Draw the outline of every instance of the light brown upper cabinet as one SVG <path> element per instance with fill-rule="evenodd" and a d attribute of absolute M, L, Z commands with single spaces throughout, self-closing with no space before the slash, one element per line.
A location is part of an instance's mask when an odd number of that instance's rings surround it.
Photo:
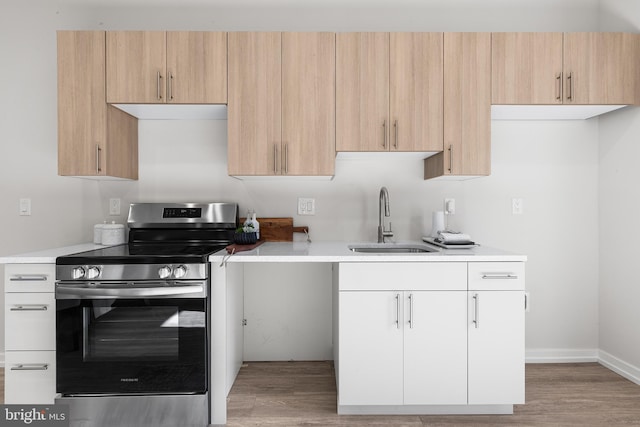
<path fill-rule="evenodd" d="M 564 103 L 573 104 L 640 104 L 640 35 L 628 33 L 564 33 Z"/>
<path fill-rule="evenodd" d="M 107 104 L 105 96 L 105 31 L 58 31 L 57 36 L 58 80 L 58 174 L 66 176 L 102 177 L 113 177 L 131 179 L 138 179 L 138 132 L 137 119 Z"/>
<path fill-rule="evenodd" d="M 280 33 L 234 32 L 229 34 L 229 91 L 228 114 L 228 174 L 234 176 L 256 176 L 279 175 L 304 176 L 333 176 L 335 167 L 335 35 L 331 33 Z"/>
<path fill-rule="evenodd" d="M 444 151 L 425 159 L 425 179 L 443 176 L 481 176 L 490 174 L 491 122 L 491 33 L 444 33 Z"/>
<path fill-rule="evenodd" d="M 337 120 L 336 151 L 443 151 L 442 101 L 443 55 L 443 33 L 343 33 L 337 35 L 336 45 L 337 69 L 336 112 Z"/>
<path fill-rule="evenodd" d="M 107 36 L 106 60 L 107 64 L 107 103 L 165 103 L 188 104 L 223 104 L 227 102 L 227 32 L 198 32 L 128 31 L 108 31 Z"/>
<path fill-rule="evenodd" d="M 640 35 L 625 33 L 492 33 L 492 104 L 586 104 L 631 104 L 638 103 L 638 87 L 640 78 L 637 65 L 640 45 Z"/>

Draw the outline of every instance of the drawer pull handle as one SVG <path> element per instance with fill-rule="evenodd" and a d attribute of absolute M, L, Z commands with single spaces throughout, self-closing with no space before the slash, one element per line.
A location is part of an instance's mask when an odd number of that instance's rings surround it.
<path fill-rule="evenodd" d="M 13 281 L 44 281 L 48 280 L 48 275 L 15 275 L 17 276 L 13 276 L 8 280 Z"/>
<path fill-rule="evenodd" d="M 497 279 L 518 279 L 518 276 L 510 273 L 508 274 L 484 274 L 482 275 L 482 279 L 486 279 L 490 280 Z"/>
<path fill-rule="evenodd" d="M 11 369 L 13 371 L 25 371 L 44 370 L 48 370 L 49 366 L 48 364 L 17 364 L 19 365 L 12 366 Z"/>
<path fill-rule="evenodd" d="M 10 308 L 10 311 L 46 311 L 48 310 L 48 306 L 46 305 L 17 305 Z"/>

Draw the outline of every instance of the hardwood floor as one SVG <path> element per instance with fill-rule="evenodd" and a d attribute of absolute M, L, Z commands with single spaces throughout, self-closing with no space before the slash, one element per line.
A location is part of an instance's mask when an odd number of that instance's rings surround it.
<path fill-rule="evenodd" d="M 336 414 L 336 398 L 335 379 L 331 362 L 251 362 L 243 366 L 228 398 L 228 426 L 240 427 L 253 426 L 403 426 L 487 426 L 640 426 L 640 387 L 596 363 L 582 364 L 527 364 L 526 369 L 526 405 L 516 405 L 512 415 L 450 416 L 345 416 Z"/>

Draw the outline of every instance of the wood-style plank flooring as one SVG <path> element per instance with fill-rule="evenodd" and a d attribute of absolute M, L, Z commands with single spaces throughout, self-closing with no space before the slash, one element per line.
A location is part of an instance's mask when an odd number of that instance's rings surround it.
<path fill-rule="evenodd" d="M 515 405 L 514 415 L 450 416 L 348 416 L 336 414 L 336 390 L 332 362 L 249 362 L 242 368 L 228 398 L 228 426 L 238 427 L 253 426 L 408 426 L 555 426 L 640 426 L 640 387 L 596 363 L 580 364 L 527 364 L 526 369 L 526 405 Z"/>

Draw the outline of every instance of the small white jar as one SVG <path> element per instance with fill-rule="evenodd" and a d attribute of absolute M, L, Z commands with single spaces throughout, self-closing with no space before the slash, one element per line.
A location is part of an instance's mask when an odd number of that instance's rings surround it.
<path fill-rule="evenodd" d="M 125 243 L 124 228 L 124 224 L 116 224 L 113 220 L 111 224 L 102 224 L 101 243 L 103 245 L 116 245 Z"/>
<path fill-rule="evenodd" d="M 101 244 L 102 242 L 102 230 L 104 225 L 106 225 L 106 221 L 105 221 L 101 224 L 95 224 L 94 226 L 93 243 L 96 244 Z"/>

